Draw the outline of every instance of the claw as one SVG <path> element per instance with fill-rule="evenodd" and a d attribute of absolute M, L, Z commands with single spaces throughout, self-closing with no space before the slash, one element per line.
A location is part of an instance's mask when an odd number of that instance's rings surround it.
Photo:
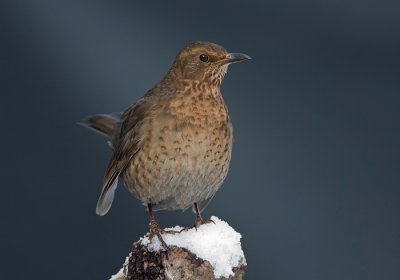
<path fill-rule="evenodd" d="M 197 228 L 204 224 L 206 224 L 211 223 L 211 222 L 215 224 L 215 222 L 209 219 L 209 220 L 204 221 L 201 216 L 198 207 L 197 203 L 194 203 L 194 208 L 196 213 L 196 217 L 195 224 L 192 228 L 194 227 L 196 230 L 197 232 Z"/>
<path fill-rule="evenodd" d="M 148 204 L 148 208 L 150 217 L 150 233 L 149 235 L 148 244 L 151 243 L 152 240 L 154 236 L 157 236 L 162 245 L 165 249 L 165 250 L 169 250 L 169 248 L 163 239 L 161 233 L 167 233 L 166 231 L 162 230 L 156 222 L 153 215 L 152 211 L 152 207 L 151 204 Z"/>

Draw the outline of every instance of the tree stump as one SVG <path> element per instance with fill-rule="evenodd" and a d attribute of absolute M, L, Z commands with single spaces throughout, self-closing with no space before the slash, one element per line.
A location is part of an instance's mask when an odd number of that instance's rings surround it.
<path fill-rule="evenodd" d="M 246 268 L 246 263 L 243 252 L 241 249 L 240 240 L 241 235 L 232 229 L 227 223 L 222 221 L 215 217 L 211 217 L 213 223 L 206 224 L 201 226 L 197 229 L 184 229 L 177 227 L 167 230 L 175 232 L 162 234 L 164 240 L 168 246 L 168 250 L 160 250 L 160 244 L 155 236 L 150 244 L 147 237 L 141 238 L 138 242 L 133 243 L 133 247 L 122 268 L 117 274 L 113 276 L 110 280 L 132 280 L 136 279 L 151 280 L 155 279 L 158 280 L 170 279 L 176 280 L 215 279 L 242 279 Z"/>

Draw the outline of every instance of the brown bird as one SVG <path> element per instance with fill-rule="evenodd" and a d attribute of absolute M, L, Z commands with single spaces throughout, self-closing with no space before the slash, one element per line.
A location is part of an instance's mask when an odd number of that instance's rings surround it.
<path fill-rule="evenodd" d="M 152 211 L 166 209 L 170 210 L 185 209 L 191 206 L 196 214 L 195 227 L 200 226 L 203 222 L 200 213 L 208 204 L 225 179 L 229 166 L 233 141 L 233 129 L 227 108 L 220 92 L 220 86 L 229 64 L 251 58 L 247 55 L 238 53 L 229 53 L 221 46 L 206 42 L 197 42 L 189 45 L 179 52 L 172 66 L 164 78 L 122 114 L 102 115 L 89 116 L 82 124 L 112 138 L 110 144 L 113 152 L 105 174 L 101 193 L 96 209 L 97 214 L 105 215 L 110 209 L 120 175 L 125 185 L 130 192 L 148 206 L 150 217 L 150 240 L 155 234 L 166 247 L 160 234 L 161 230 L 155 221 Z"/>

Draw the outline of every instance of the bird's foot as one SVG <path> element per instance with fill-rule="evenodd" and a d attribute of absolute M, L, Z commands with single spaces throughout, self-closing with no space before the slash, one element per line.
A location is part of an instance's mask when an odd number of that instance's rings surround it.
<path fill-rule="evenodd" d="M 163 239 L 161 233 L 169 233 L 161 229 L 155 221 L 151 221 L 150 226 L 150 230 L 149 237 L 147 242 L 150 244 L 154 236 L 157 236 L 162 245 L 165 249 L 165 250 L 169 250 L 169 248 Z"/>
<path fill-rule="evenodd" d="M 193 209 L 196 215 L 195 225 L 189 228 L 190 229 L 195 228 L 197 232 L 197 227 L 198 229 L 201 225 L 211 223 L 211 222 L 215 224 L 215 222 L 210 219 L 205 221 L 202 219 L 199 208 L 197 202 L 193 204 Z"/>
<path fill-rule="evenodd" d="M 197 232 L 197 227 L 198 229 L 201 225 L 206 224 L 212 223 L 214 224 L 216 223 L 212 220 L 211 219 L 207 220 L 204 220 L 200 217 L 202 216 L 197 216 L 195 221 L 195 225 L 190 228 L 195 228 Z"/>

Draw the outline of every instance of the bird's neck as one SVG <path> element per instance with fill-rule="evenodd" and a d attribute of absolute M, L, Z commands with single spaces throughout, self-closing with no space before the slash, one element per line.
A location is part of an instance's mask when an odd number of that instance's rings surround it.
<path fill-rule="evenodd" d="M 181 78 L 182 79 L 176 79 L 166 76 L 157 84 L 150 90 L 154 94 L 158 95 L 170 94 L 174 95 L 183 93 L 185 96 L 194 94 L 202 92 L 207 92 L 212 94 L 216 98 L 220 96 L 220 90 L 221 80 L 216 77 L 212 76 L 194 80 Z"/>
<path fill-rule="evenodd" d="M 169 102 L 169 107 L 170 113 L 186 123 L 198 126 L 208 126 L 210 125 L 218 127 L 229 121 L 229 118 L 226 106 L 221 94 L 219 87 L 211 86 L 201 83 L 191 83 L 181 90 L 176 92 Z"/>

